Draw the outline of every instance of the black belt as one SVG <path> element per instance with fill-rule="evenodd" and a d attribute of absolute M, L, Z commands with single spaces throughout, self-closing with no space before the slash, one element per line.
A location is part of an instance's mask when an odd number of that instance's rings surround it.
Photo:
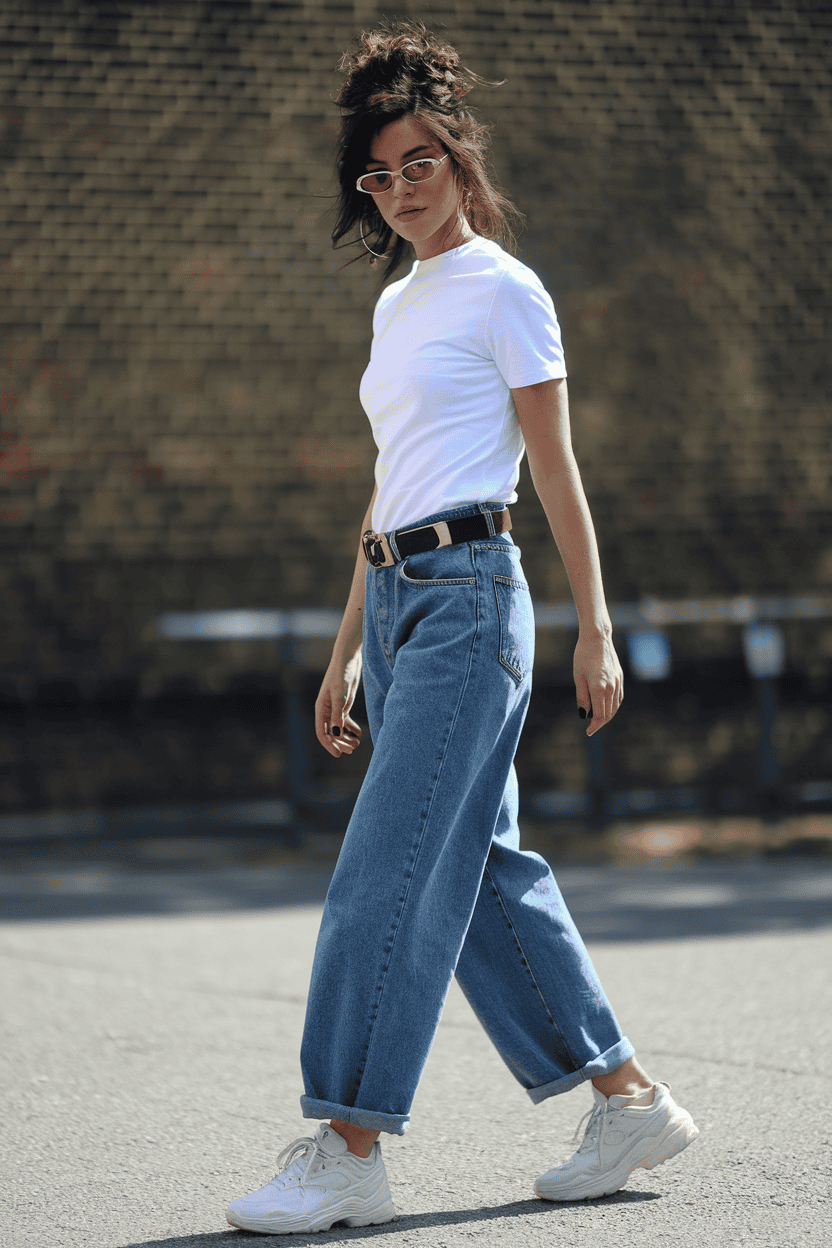
<path fill-rule="evenodd" d="M 364 533 L 362 539 L 367 561 L 374 567 L 391 566 L 407 556 L 447 546 L 490 536 L 488 521 L 483 513 L 447 521 L 442 521 L 411 529 L 394 531 L 392 535 L 399 553 L 398 558 L 391 548 L 386 534 L 369 530 Z M 508 506 L 499 511 L 490 512 L 495 535 L 509 531 L 512 527 Z"/>

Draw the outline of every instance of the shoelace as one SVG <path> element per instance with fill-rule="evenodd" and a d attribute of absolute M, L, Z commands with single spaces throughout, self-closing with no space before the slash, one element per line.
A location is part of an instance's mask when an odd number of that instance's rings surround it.
<path fill-rule="evenodd" d="M 578 1150 L 579 1153 L 589 1150 L 594 1144 L 600 1130 L 603 1117 L 607 1113 L 613 1113 L 617 1111 L 606 1106 L 595 1105 L 583 1116 L 578 1124 L 572 1143 L 578 1142 L 583 1124 L 589 1119 L 585 1134 Z"/>
<path fill-rule="evenodd" d="M 282 1178 L 289 1167 L 296 1157 L 310 1153 L 310 1163 L 314 1154 L 317 1141 L 311 1137 L 300 1137 L 285 1147 L 278 1156 L 277 1161 L 278 1172 L 275 1176 L 276 1180 Z"/>
<path fill-rule="evenodd" d="M 578 1150 L 579 1153 L 586 1151 L 593 1145 L 602 1125 L 602 1121 L 605 1115 L 611 1116 L 622 1113 L 624 1107 L 613 1107 L 608 1104 L 604 1106 L 596 1105 L 586 1112 L 578 1124 L 572 1143 L 577 1143 L 583 1123 L 589 1118 L 590 1120 L 583 1140 Z"/>

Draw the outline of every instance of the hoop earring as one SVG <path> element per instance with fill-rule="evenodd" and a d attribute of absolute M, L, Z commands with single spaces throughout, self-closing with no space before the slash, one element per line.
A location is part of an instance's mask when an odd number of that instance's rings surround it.
<path fill-rule="evenodd" d="M 363 231 L 363 221 L 360 221 L 359 226 L 361 239 L 367 251 L 373 256 L 377 258 L 386 258 L 386 253 L 376 253 L 370 248 L 366 242 Z"/>

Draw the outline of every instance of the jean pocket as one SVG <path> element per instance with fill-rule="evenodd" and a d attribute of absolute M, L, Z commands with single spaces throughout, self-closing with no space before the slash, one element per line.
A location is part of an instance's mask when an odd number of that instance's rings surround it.
<path fill-rule="evenodd" d="M 442 573 L 460 571 L 464 565 L 462 558 L 443 558 L 441 553 L 433 550 L 406 557 L 401 564 L 398 577 L 406 584 L 423 588 L 433 585 L 455 586 L 476 584 L 476 577 L 447 576 Z M 457 557 L 459 552 L 453 552 Z"/>
<path fill-rule="evenodd" d="M 499 622 L 499 661 L 510 673 L 519 686 L 534 667 L 535 630 L 534 611 L 528 583 L 500 574 L 492 574 Z"/>

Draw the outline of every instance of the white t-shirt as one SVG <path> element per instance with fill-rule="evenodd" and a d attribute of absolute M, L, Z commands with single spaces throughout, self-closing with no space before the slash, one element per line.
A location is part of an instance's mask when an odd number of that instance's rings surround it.
<path fill-rule="evenodd" d="M 383 290 L 374 313 L 371 358 L 360 385 L 360 400 L 370 420 L 378 452 L 375 473 L 378 491 L 372 514 L 374 531 L 386 532 L 445 509 L 476 501 L 516 502 L 519 466 L 526 448 L 510 389 L 567 376 L 554 303 L 535 273 L 492 241 L 477 237 L 457 248 L 413 265 L 410 274 Z"/>

